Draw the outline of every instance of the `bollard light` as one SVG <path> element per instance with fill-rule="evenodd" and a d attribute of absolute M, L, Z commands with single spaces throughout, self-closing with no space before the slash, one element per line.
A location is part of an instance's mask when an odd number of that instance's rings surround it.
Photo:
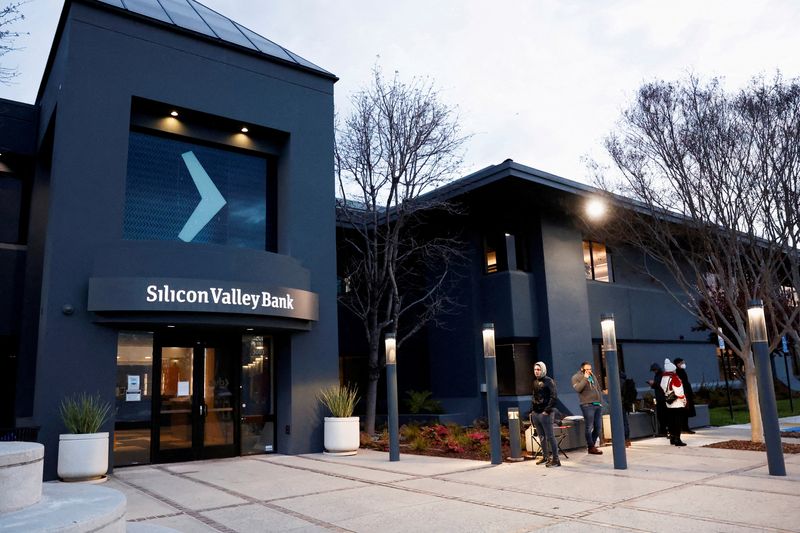
<path fill-rule="evenodd" d="M 768 342 L 763 305 L 763 301 L 759 299 L 751 301 L 748 307 L 749 331 L 751 342 Z"/>
<path fill-rule="evenodd" d="M 483 337 L 484 357 L 487 358 L 492 358 L 496 357 L 495 346 L 495 334 L 494 327 L 493 323 L 484 323 L 482 330 Z"/>
<path fill-rule="evenodd" d="M 749 332 L 756 369 L 759 404 L 762 421 L 762 426 L 766 448 L 769 475 L 785 476 L 786 474 L 775 395 L 773 378 L 770 360 L 766 327 L 762 300 L 758 299 L 750 302 L 748 309 Z"/>
<path fill-rule="evenodd" d="M 489 428 L 491 459 L 491 464 L 502 464 L 502 457 L 499 412 L 498 389 L 496 363 L 495 338 L 494 325 L 491 323 L 485 323 L 482 328 L 487 392 L 487 413 Z"/>
<path fill-rule="evenodd" d="M 625 416 L 622 405 L 615 327 L 614 314 L 601 314 L 601 326 L 603 342 L 602 348 L 605 353 L 608 385 L 611 424 L 613 457 L 615 469 L 627 469 L 627 461 L 625 447 L 624 422 L 623 417 Z"/>
<path fill-rule="evenodd" d="M 617 350 L 617 346 L 615 330 L 615 323 L 613 314 L 601 314 L 601 325 L 603 348 L 605 350 Z"/>
<path fill-rule="evenodd" d="M 392 365 L 396 364 L 396 335 L 393 333 L 387 333 L 385 336 L 385 356 L 387 365 L 392 364 Z"/>
<path fill-rule="evenodd" d="M 399 418 L 397 384 L 396 357 L 396 337 L 395 333 L 387 333 L 385 336 L 385 351 L 386 365 L 388 424 L 389 440 L 389 449 L 390 461 L 399 461 Z"/>
<path fill-rule="evenodd" d="M 510 450 L 511 455 L 507 458 L 511 461 L 518 462 L 523 460 L 521 449 L 520 432 L 519 407 L 512 407 L 508 409 L 509 432 Z"/>

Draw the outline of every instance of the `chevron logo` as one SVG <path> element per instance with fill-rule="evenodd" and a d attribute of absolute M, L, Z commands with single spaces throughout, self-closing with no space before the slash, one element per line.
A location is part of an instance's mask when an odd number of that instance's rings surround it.
<path fill-rule="evenodd" d="M 193 152 L 189 151 L 181 155 L 186 166 L 201 197 L 200 201 L 179 234 L 179 239 L 185 242 L 191 242 L 197 235 L 225 205 L 226 201 L 196 157 Z"/>

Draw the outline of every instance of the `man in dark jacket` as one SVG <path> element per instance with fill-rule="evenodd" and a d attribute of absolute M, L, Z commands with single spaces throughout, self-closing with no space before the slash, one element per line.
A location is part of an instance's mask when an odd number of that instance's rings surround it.
<path fill-rule="evenodd" d="M 558 447 L 554 434 L 553 423 L 553 415 L 557 398 L 556 384 L 553 379 L 546 375 L 547 368 L 544 362 L 537 362 L 534 366 L 534 376 L 532 398 L 532 409 L 531 420 L 534 425 L 539 436 L 542 452 L 542 457 L 536 464 L 546 463 L 545 467 L 557 467 L 561 466 Z"/>
<path fill-rule="evenodd" d="M 668 437 L 667 409 L 665 395 L 663 390 L 660 385 L 663 373 L 661 367 L 656 363 L 651 364 L 650 371 L 654 372 L 654 376 L 653 380 L 648 380 L 647 382 L 653 390 L 656 403 L 656 413 L 658 425 L 658 436 Z"/>
<path fill-rule="evenodd" d="M 686 364 L 683 358 L 678 357 L 673 361 L 677 368 L 676 373 L 683 385 L 684 394 L 687 402 L 685 410 L 687 415 L 683 419 L 682 433 L 694 434 L 696 432 L 689 428 L 688 418 L 696 416 L 696 411 L 693 396 L 693 390 L 686 371 Z"/>

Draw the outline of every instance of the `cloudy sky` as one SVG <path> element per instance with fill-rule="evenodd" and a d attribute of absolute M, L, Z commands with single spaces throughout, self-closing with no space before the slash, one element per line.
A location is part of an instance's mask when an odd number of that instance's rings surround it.
<path fill-rule="evenodd" d="M 793 0 L 758 1 L 610 0 L 529 0 L 488 2 L 484 0 L 291 0 L 203 0 L 205 4 L 336 74 L 341 80 L 335 85 L 337 113 L 347 113 L 349 96 L 367 81 L 375 63 L 387 73 L 398 71 L 402 78 L 432 77 L 444 101 L 458 107 L 463 130 L 473 135 L 466 148 L 464 173 L 509 159 L 578 181 L 588 181 L 584 155 L 603 160 L 602 141 L 642 81 L 679 78 L 691 71 L 703 77 L 722 76 L 728 88 L 736 89 L 757 73 L 771 75 L 779 68 L 787 78 L 800 76 L 800 2 Z M 17 42 L 26 49 L 3 57 L 3 66 L 18 66 L 22 74 L 14 86 L 0 86 L 0 97 L 33 103 L 63 0 L 31 0 L 24 8 L 27 19 L 17 27 L 31 34 Z"/>

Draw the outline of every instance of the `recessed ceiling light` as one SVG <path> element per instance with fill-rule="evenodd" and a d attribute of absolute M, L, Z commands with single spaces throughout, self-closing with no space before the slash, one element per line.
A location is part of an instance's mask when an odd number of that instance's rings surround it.
<path fill-rule="evenodd" d="M 248 133 L 249 131 L 249 129 L 245 126 L 246 127 L 242 127 L 241 130 L 242 133 Z"/>
<path fill-rule="evenodd" d="M 167 328 L 175 328 L 175 325 L 167 325 Z"/>
<path fill-rule="evenodd" d="M 255 329 L 251 327 L 250 328 L 246 328 L 246 331 L 252 331 Z"/>
<path fill-rule="evenodd" d="M 177 117 L 179 115 L 177 111 L 173 110 L 174 111 L 171 111 L 170 115 L 173 117 Z"/>

